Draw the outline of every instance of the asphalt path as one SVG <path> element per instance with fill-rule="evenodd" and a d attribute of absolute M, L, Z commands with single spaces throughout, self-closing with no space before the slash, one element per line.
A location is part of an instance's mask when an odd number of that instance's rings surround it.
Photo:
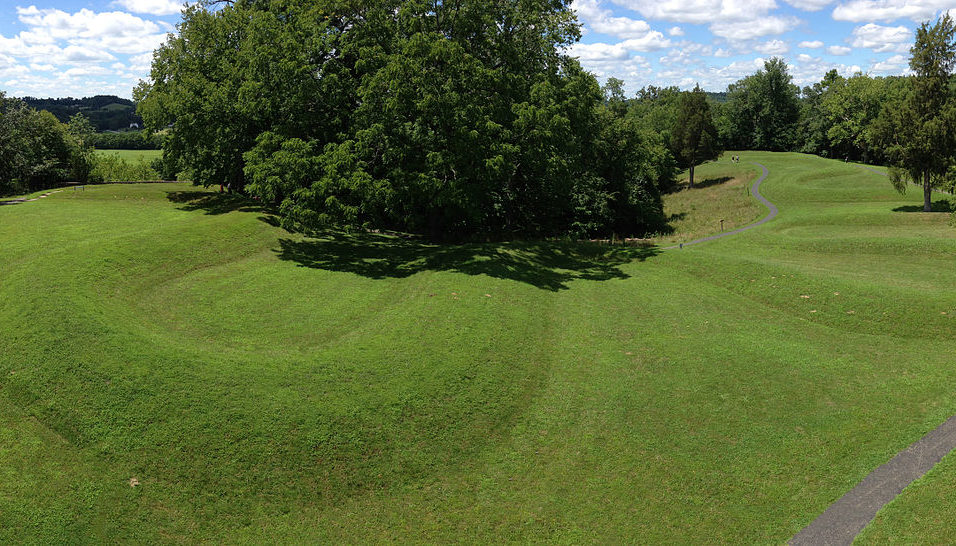
<path fill-rule="evenodd" d="M 830 506 L 811 523 L 791 539 L 789 544 L 794 546 L 813 545 L 851 545 L 858 533 L 876 516 L 879 510 L 902 492 L 904 488 L 927 472 L 956 447 L 956 416 L 954 416 L 866 476 L 859 484 Z"/>
<path fill-rule="evenodd" d="M 734 230 L 694 240 L 680 244 L 667 247 L 663 250 L 676 249 L 722 238 L 738 234 L 745 231 L 755 228 L 768 222 L 778 215 L 778 207 L 764 197 L 759 191 L 760 185 L 767 177 L 769 173 L 768 168 L 759 163 L 752 163 L 758 166 L 762 169 L 762 174 L 753 184 L 751 188 L 751 193 L 755 198 L 769 209 L 769 213 L 761 219 L 753 223 Z"/>

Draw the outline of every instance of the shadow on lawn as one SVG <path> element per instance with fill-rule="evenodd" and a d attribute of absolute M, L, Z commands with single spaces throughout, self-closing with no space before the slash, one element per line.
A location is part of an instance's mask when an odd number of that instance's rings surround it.
<path fill-rule="evenodd" d="M 684 189 L 702 189 L 718 185 L 734 180 L 734 177 L 727 176 L 723 177 L 719 177 L 702 180 L 696 183 L 692 188 L 688 187 L 684 187 Z"/>
<path fill-rule="evenodd" d="M 527 283 L 542 289 L 554 291 L 567 289 L 569 282 L 577 279 L 598 281 L 629 278 L 619 267 L 635 260 L 643 261 L 661 252 L 655 247 L 619 247 L 561 241 L 454 244 L 429 243 L 421 239 L 371 233 L 355 234 L 333 233 L 322 237 L 300 240 L 280 239 L 276 252 L 280 259 L 294 262 L 303 267 L 352 273 L 375 279 L 407 277 L 423 271 L 452 271 L 473 275 L 484 275 Z M 166 197 L 186 211 L 203 211 L 207 214 L 218 215 L 233 212 L 253 212 L 264 213 L 257 219 L 279 228 L 278 218 L 259 203 L 239 194 L 221 193 L 198 190 L 168 192 Z"/>
<path fill-rule="evenodd" d="M 660 253 L 656 247 L 610 247 L 587 243 L 554 242 L 479 243 L 455 245 L 444 245 L 375 234 L 346 235 L 334 234 L 323 238 L 302 240 L 280 239 L 280 249 L 275 249 L 280 259 L 294 261 L 301 266 L 326 270 L 348 272 L 375 279 L 407 277 L 423 271 L 451 271 L 474 275 L 482 275 L 523 282 L 545 290 L 555 291 L 567 289 L 569 282 L 577 279 L 598 281 L 629 278 L 619 267 L 634 260 L 643 261 Z"/>
<path fill-rule="evenodd" d="M 243 212 L 266 212 L 265 208 L 258 202 L 248 197 L 235 193 L 222 193 L 198 190 L 192 191 L 175 191 L 167 192 L 167 200 L 181 205 L 180 210 L 189 211 L 196 211 L 201 210 L 210 215 L 218 215 L 236 211 Z"/>
<path fill-rule="evenodd" d="M 932 212 L 953 212 L 953 204 L 948 200 L 942 199 L 944 200 L 938 200 L 932 203 Z M 923 205 L 908 205 L 904 206 L 900 206 L 893 209 L 894 212 L 923 212 Z"/>

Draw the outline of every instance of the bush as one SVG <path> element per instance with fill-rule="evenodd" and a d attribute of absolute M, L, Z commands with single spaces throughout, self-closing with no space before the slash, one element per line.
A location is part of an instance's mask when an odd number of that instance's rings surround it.
<path fill-rule="evenodd" d="M 110 182 L 145 181 L 155 181 L 163 179 L 147 160 L 143 159 L 135 162 L 131 162 L 113 154 L 103 154 L 95 157 L 94 164 L 90 177 L 90 181 L 95 183 Z"/>

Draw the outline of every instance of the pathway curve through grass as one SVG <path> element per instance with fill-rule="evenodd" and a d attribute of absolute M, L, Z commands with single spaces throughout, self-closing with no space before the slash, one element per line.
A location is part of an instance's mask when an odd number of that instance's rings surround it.
<path fill-rule="evenodd" d="M 48 196 L 52 194 L 60 192 L 65 190 L 56 190 L 50 191 L 33 198 L 21 198 L 6 200 L 0 200 L 0 206 L 5 205 L 12 205 L 35 201 Z"/>
<path fill-rule="evenodd" d="M 790 545 L 850 545 L 856 537 L 873 519 L 881 508 L 894 499 L 912 482 L 926 473 L 956 447 L 956 416 L 954 416 L 868 475 L 863 481 L 829 507 L 817 518 L 790 541 Z"/>
<path fill-rule="evenodd" d="M 226 195 L 170 184 L 106 185 L 61 192 L 28 206 L 0 207 L 0 541 L 55 543 L 66 536 L 87 542 L 347 542 L 360 535 L 367 542 L 785 543 L 872 472 L 956 413 L 951 361 L 956 349 L 956 297 L 952 267 L 956 238 L 944 215 L 918 213 L 921 195 L 898 195 L 883 178 L 843 162 L 793 154 L 746 152 L 775 176 L 761 191 L 781 212 L 761 228 L 686 252 L 527 242 L 438 245 L 369 233 L 304 237 L 275 227 L 262 210 Z M 946 544 L 953 516 L 926 503 L 944 504 L 956 472 L 944 459 L 908 505 L 897 499 L 867 527 L 867 535 Z M 754 211 L 732 229 L 767 212 Z M 747 195 L 739 185 L 724 194 Z"/>
<path fill-rule="evenodd" d="M 751 192 L 757 199 L 769 209 L 769 213 L 761 219 L 753 223 L 731 231 L 697 239 L 676 245 L 669 246 L 664 248 L 666 250 L 679 248 L 703 242 L 719 239 L 740 233 L 749 230 L 766 223 L 773 219 L 778 213 L 777 207 L 763 196 L 759 191 L 759 187 L 769 174 L 768 168 L 759 163 L 753 162 L 762 169 L 762 174 L 752 185 Z"/>

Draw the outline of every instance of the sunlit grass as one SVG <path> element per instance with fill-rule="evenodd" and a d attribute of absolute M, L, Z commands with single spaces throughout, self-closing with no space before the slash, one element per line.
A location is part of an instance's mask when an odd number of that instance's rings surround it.
<path fill-rule="evenodd" d="M 412 239 L 334 234 L 315 240 L 283 232 L 256 203 L 176 184 L 99 186 L 0 209 L 0 498 L 0 542 L 183 542 L 353 542 L 358 541 L 783 543 L 871 471 L 956 411 L 956 396 L 951 387 L 956 309 L 952 263 L 956 242 L 946 214 L 905 212 L 920 196 L 899 197 L 884 178 L 851 165 L 794 154 L 745 153 L 740 168 L 758 160 L 771 170 L 761 191 L 781 208 L 776 220 L 743 234 L 681 250 L 623 249 L 548 243 L 434 245 Z M 715 222 L 700 213 L 700 233 Z"/>

